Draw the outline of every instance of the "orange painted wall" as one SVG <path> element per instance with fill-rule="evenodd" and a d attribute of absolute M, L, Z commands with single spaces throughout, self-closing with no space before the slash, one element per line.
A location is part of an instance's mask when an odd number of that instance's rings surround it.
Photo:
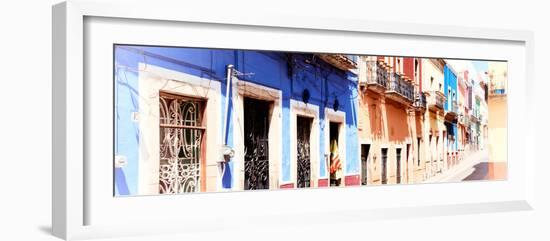
<path fill-rule="evenodd" d="M 410 135 L 410 134 L 406 109 L 402 107 L 398 107 L 394 105 L 389 101 L 386 104 L 387 127 L 388 133 L 388 140 L 391 142 L 405 142 Z"/>
<path fill-rule="evenodd" d="M 363 140 L 377 140 L 384 139 L 385 132 L 384 131 L 383 115 L 382 110 L 380 107 L 380 101 L 377 97 L 370 94 L 363 94 L 361 99 L 359 97 L 359 120 L 358 122 L 359 138 Z"/>

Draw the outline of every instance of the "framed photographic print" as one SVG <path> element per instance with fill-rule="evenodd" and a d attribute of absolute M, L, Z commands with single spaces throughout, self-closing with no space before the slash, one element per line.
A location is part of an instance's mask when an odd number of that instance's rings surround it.
<path fill-rule="evenodd" d="M 327 222 L 532 209 L 534 162 L 531 152 L 532 132 L 517 128 L 529 124 L 527 104 L 532 67 L 532 36 L 530 32 L 397 23 L 367 22 L 338 19 L 305 19 L 267 15 L 260 18 L 205 16 L 188 9 L 182 15 L 179 4 L 138 3 L 131 10 L 111 3 L 76 0 L 59 4 L 53 7 L 54 66 L 53 101 L 54 144 L 53 149 L 53 228 L 55 236 L 71 239 L 126 235 L 216 230 L 239 225 L 261 225 L 267 222 Z M 158 11 L 146 11 L 154 6 Z"/>
<path fill-rule="evenodd" d="M 114 180 L 114 196 L 122 196 L 296 188 L 334 187 L 345 186 L 455 182 L 478 180 L 507 180 L 506 140 L 507 120 L 506 96 L 507 62 L 496 60 L 470 60 L 421 57 L 379 56 L 251 50 L 130 45 L 117 43 L 114 47 Z"/>

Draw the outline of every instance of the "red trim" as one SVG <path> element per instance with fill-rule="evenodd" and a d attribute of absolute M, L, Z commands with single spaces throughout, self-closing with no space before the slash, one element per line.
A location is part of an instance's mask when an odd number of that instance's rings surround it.
<path fill-rule="evenodd" d="M 293 189 L 294 187 L 294 183 L 286 183 L 288 184 L 284 184 L 280 185 L 280 188 L 283 189 Z"/>
<path fill-rule="evenodd" d="M 318 182 L 318 186 L 321 187 L 328 187 L 329 182 L 328 179 L 319 179 Z"/>
<path fill-rule="evenodd" d="M 403 72 L 405 76 L 409 77 L 410 81 L 414 83 L 414 58 L 408 57 L 403 57 Z"/>
<path fill-rule="evenodd" d="M 345 176 L 345 185 L 348 186 L 355 186 L 360 185 L 360 176 L 358 173 L 357 175 Z"/>

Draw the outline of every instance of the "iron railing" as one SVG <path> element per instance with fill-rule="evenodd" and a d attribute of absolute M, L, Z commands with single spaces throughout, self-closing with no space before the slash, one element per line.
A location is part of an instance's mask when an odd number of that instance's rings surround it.
<path fill-rule="evenodd" d="M 471 118 L 464 118 L 463 122 L 465 126 L 469 126 L 471 124 L 470 119 Z"/>
<path fill-rule="evenodd" d="M 432 106 L 434 106 L 438 108 L 443 110 L 445 105 L 446 98 L 441 91 L 430 91 L 429 105 Z"/>
<path fill-rule="evenodd" d="M 367 83 L 370 84 L 376 84 L 385 88 L 387 85 L 389 74 L 386 70 L 382 63 L 375 61 L 371 61 L 369 62 L 368 62 L 370 73 L 367 79 Z"/>
<path fill-rule="evenodd" d="M 388 91 L 392 91 L 397 92 L 397 93 L 411 101 L 414 101 L 414 91 L 413 87 L 411 83 L 406 81 L 397 73 L 393 73 L 388 83 Z"/>
<path fill-rule="evenodd" d="M 506 95 L 506 85 L 504 81 L 491 81 L 489 91 L 489 95 L 493 96 Z"/>
<path fill-rule="evenodd" d="M 425 109 L 427 106 L 427 101 L 425 93 L 421 92 L 420 92 L 416 93 L 416 94 L 414 106 L 417 108 L 421 108 Z"/>
<path fill-rule="evenodd" d="M 436 94 L 435 98 L 436 102 L 436 105 L 441 108 L 443 109 L 444 104 L 446 99 L 444 96 L 441 96 Z"/>
<path fill-rule="evenodd" d="M 447 107 L 447 112 L 449 112 L 457 114 L 458 112 L 458 104 L 456 100 L 451 100 L 453 101 L 449 101 L 447 106 L 448 108 Z"/>
<path fill-rule="evenodd" d="M 344 71 L 349 71 L 357 68 L 357 58 L 359 58 L 355 55 L 335 54 L 318 54 L 319 57 L 326 62 L 331 65 L 335 67 Z"/>
<path fill-rule="evenodd" d="M 497 89 L 491 89 L 490 91 L 490 95 L 496 96 L 500 95 L 504 95 L 506 94 L 506 90 L 504 88 L 501 88 Z"/>
<path fill-rule="evenodd" d="M 470 118 L 472 122 L 474 122 L 478 123 L 481 119 L 480 120 L 481 114 L 480 112 L 477 108 L 475 109 L 471 112 Z"/>

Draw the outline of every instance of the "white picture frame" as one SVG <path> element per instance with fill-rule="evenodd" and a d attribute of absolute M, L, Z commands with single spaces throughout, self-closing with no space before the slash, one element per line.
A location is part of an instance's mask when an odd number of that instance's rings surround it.
<path fill-rule="evenodd" d="M 284 221 L 286 225 L 298 224 L 296 217 L 301 217 L 299 222 L 322 223 L 329 216 L 332 221 L 366 220 L 402 217 L 412 217 L 522 210 L 533 209 L 535 172 L 534 135 L 531 128 L 521 131 L 521 126 L 531 126 L 529 108 L 521 108 L 531 100 L 533 73 L 533 32 L 517 30 L 503 30 L 390 22 L 360 21 L 349 19 L 301 18 L 293 16 L 264 15 L 255 17 L 239 15 L 209 16 L 185 7 L 185 3 L 152 1 L 147 3 L 132 3 L 132 8 L 125 8 L 122 3 L 70 0 L 52 7 L 53 13 L 53 75 L 52 220 L 53 234 L 64 239 L 77 239 L 131 235 L 222 230 L 228 227 L 245 224 L 252 226 Z M 97 179 L 112 172 L 112 159 L 102 164 L 90 160 L 92 156 L 101 156 L 102 151 L 96 151 L 97 143 L 101 141 L 101 132 L 96 132 L 101 123 L 110 124 L 111 118 L 91 124 L 91 118 L 98 118 L 101 105 L 110 101 L 89 103 L 105 86 L 87 80 L 101 76 L 101 71 L 90 73 L 90 68 L 106 70 L 98 64 L 107 52 L 97 51 L 90 60 L 90 49 L 121 41 L 127 43 L 237 48 L 264 48 L 301 51 L 350 52 L 357 54 L 419 55 L 430 57 L 444 57 L 452 53 L 456 58 L 503 59 L 509 60 L 508 151 L 509 175 L 507 181 L 416 185 L 397 185 L 370 187 L 282 191 L 214 193 L 184 196 L 180 195 L 119 198 L 106 195 L 112 190 L 102 190 L 112 179 Z M 223 32 L 228 35 L 223 47 L 213 39 L 202 43 L 190 37 L 184 41 L 140 35 L 135 29 L 141 25 L 158 34 L 167 33 L 165 28 L 180 29 L 173 38 L 184 36 L 181 31 L 195 31 L 197 35 Z M 295 36 L 297 40 L 295 47 L 283 39 L 278 43 L 229 41 L 237 32 L 261 39 L 281 35 Z M 367 39 L 380 44 L 377 48 L 353 44 L 343 47 L 330 40 L 307 45 L 300 41 L 313 37 L 355 42 Z M 198 208 L 186 213 L 186 219 L 181 218 L 183 210 L 177 209 L 170 213 L 157 214 L 162 209 L 144 210 L 145 207 L 175 206 L 185 204 L 209 208 L 202 210 Z M 311 201 L 328 199 L 336 195 L 348 203 L 342 207 L 330 207 Z M 243 200 L 276 202 L 269 210 L 261 210 L 253 203 L 248 210 L 243 208 Z M 310 205 L 299 209 L 287 200 L 308 200 Z M 419 42 L 431 44 L 431 48 L 403 48 Z M 217 209 L 218 203 L 233 205 L 233 210 Z M 126 34 L 106 34 L 115 29 L 128 29 Z M 470 46 L 482 50 L 477 54 L 459 47 Z M 393 41 L 402 48 L 388 48 Z M 112 92 L 107 91 L 102 95 L 110 96 Z"/>

